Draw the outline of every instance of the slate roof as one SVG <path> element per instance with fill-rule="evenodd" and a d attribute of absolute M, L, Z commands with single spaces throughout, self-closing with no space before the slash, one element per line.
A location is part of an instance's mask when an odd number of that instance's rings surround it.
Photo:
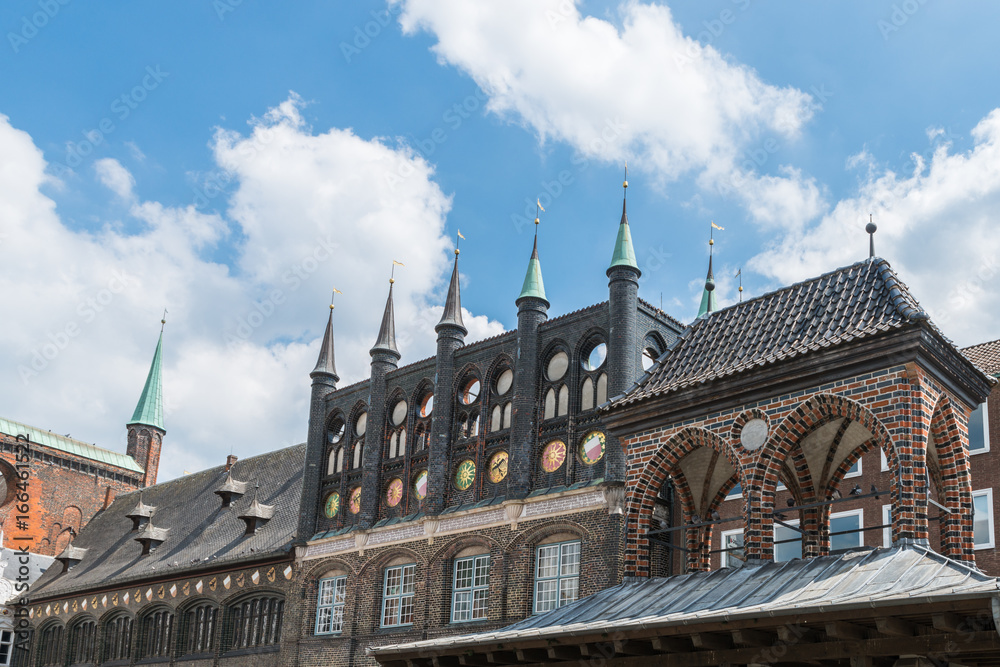
<path fill-rule="evenodd" d="M 154 576 L 184 576 L 180 573 L 259 559 L 288 552 L 297 527 L 306 445 L 302 444 L 237 461 L 231 468 L 234 479 L 259 484 L 259 502 L 274 506 L 274 516 L 252 536 L 244 536 L 245 524 L 239 518 L 252 504 L 254 495 L 244 496 L 224 510 L 214 491 L 225 481 L 226 471 L 223 465 L 146 488 L 141 491 L 118 496 L 109 508 L 98 513 L 81 531 L 72 545 L 88 550 L 81 562 L 64 574 L 59 567 L 50 568 L 32 589 L 33 597 L 40 599 L 98 587 L 114 586 Z M 141 556 L 142 546 L 135 539 L 140 533 L 132 531 L 132 522 L 127 516 L 136 506 L 141 492 L 143 504 L 154 507 L 151 522 L 158 529 L 166 529 L 165 541 L 148 556 Z"/>
<path fill-rule="evenodd" d="M 534 616 L 496 631 L 369 648 L 369 653 L 377 655 L 422 651 L 450 652 L 480 645 L 501 643 L 511 649 L 517 641 L 657 628 L 797 615 L 818 611 L 833 612 L 925 602 L 990 597 L 1000 592 L 1000 581 L 924 547 L 911 545 L 761 565 L 752 565 L 659 578 L 628 581 L 551 612 Z"/>
<path fill-rule="evenodd" d="M 145 472 L 143 468 L 133 460 L 131 456 L 99 447 L 68 437 L 60 435 L 8 419 L 0 418 L 0 433 L 6 434 L 12 437 L 23 435 L 28 437 L 30 442 L 39 444 L 71 454 L 139 473 Z"/>
<path fill-rule="evenodd" d="M 617 406 L 664 394 L 858 339 L 916 324 L 927 319 L 926 314 L 884 259 L 873 258 L 723 309 L 694 321 L 634 388 L 611 403 Z"/>
<path fill-rule="evenodd" d="M 1000 376 L 1000 340 L 996 340 L 961 349 L 962 353 L 977 367 L 988 375 L 996 377 Z"/>

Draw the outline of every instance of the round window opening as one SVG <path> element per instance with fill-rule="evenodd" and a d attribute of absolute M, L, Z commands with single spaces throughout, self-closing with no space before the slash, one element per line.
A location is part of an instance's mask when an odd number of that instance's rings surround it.
<path fill-rule="evenodd" d="M 607 347 L 605 343 L 599 343 L 592 348 L 582 361 L 583 370 L 590 371 L 596 370 L 604 364 L 607 354 Z"/>
<path fill-rule="evenodd" d="M 433 394 L 427 394 L 423 399 L 421 403 L 420 410 L 420 417 L 425 417 L 429 416 L 433 410 L 433 406 L 434 398 Z"/>
<path fill-rule="evenodd" d="M 331 444 L 336 444 L 341 442 L 346 431 L 346 425 L 342 418 L 335 418 L 331 423 L 328 429 L 328 442 Z"/>
<path fill-rule="evenodd" d="M 496 388 L 497 394 L 502 395 L 506 394 L 511 389 L 513 378 L 513 374 L 511 370 L 507 369 L 500 374 L 496 382 Z"/>
<path fill-rule="evenodd" d="M 767 423 L 763 420 L 758 418 L 749 420 L 743 427 L 740 432 L 740 441 L 743 447 L 751 451 L 758 449 L 763 445 L 767 438 L 768 432 L 768 428 Z"/>
<path fill-rule="evenodd" d="M 466 405 L 469 405 L 473 403 L 478 399 L 481 387 L 478 379 L 473 378 L 465 382 L 460 392 L 460 402 Z"/>
<path fill-rule="evenodd" d="M 405 422 L 407 409 L 407 402 L 402 400 L 395 404 L 391 416 L 391 418 L 393 425 L 398 426 Z"/>
<path fill-rule="evenodd" d="M 547 378 L 551 381 L 556 381 L 561 379 L 566 373 L 569 363 L 568 355 L 564 352 L 558 352 L 549 361 L 546 372 Z"/>

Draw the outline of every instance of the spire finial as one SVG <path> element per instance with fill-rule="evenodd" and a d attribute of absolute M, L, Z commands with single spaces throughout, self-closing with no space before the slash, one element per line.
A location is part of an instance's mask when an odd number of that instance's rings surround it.
<path fill-rule="evenodd" d="M 544 207 L 540 203 L 540 198 L 536 198 L 536 217 L 534 221 L 535 227 L 535 238 L 537 242 L 538 227 L 540 223 L 540 212 L 545 212 Z"/>
<path fill-rule="evenodd" d="M 738 287 L 739 295 L 739 299 L 742 303 L 742 294 L 743 290 L 742 281 L 742 277 L 741 273 L 743 269 L 740 267 L 735 277 L 739 278 L 739 289 Z"/>
<path fill-rule="evenodd" d="M 164 307 L 163 317 L 162 315 L 161 322 L 161 333 L 162 335 L 165 326 L 166 320 L 166 316 L 168 312 L 169 311 L 165 308 Z"/>
<path fill-rule="evenodd" d="M 394 284 L 394 270 L 396 265 L 405 267 L 405 264 L 402 263 L 395 260 L 392 261 L 391 275 L 389 281 L 390 285 Z"/>
<path fill-rule="evenodd" d="M 869 257 L 872 258 L 875 256 L 874 243 L 874 234 L 877 230 L 877 225 L 873 221 L 873 216 L 870 212 L 870 218 L 869 222 L 866 226 L 866 231 L 870 237 L 870 253 Z"/>
<path fill-rule="evenodd" d="M 334 287 L 332 289 L 330 308 L 331 312 L 336 307 L 334 303 L 336 294 L 344 294 L 338 289 Z"/>
<path fill-rule="evenodd" d="M 624 169 L 623 192 L 623 200 L 627 195 L 628 182 L 627 177 L 627 161 L 625 161 Z"/>
<path fill-rule="evenodd" d="M 459 246 L 460 240 L 464 240 L 466 238 L 461 233 L 460 228 L 457 231 L 456 246 L 454 252 L 457 258 L 460 253 Z"/>

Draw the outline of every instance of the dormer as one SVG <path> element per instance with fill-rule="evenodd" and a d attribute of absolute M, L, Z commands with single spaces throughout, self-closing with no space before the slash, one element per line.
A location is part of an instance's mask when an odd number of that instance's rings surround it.
<path fill-rule="evenodd" d="M 166 540 L 169 529 L 165 528 L 158 528 L 154 527 L 150 518 L 147 522 L 142 532 L 134 539 L 142 545 L 142 555 L 147 555 L 151 553 Z"/>
<path fill-rule="evenodd" d="M 232 476 L 232 472 L 229 470 L 222 485 L 213 492 L 222 499 L 222 508 L 227 508 L 231 506 L 233 502 L 243 496 L 246 491 L 246 482 L 235 481 Z"/>
<path fill-rule="evenodd" d="M 155 506 L 147 505 L 142 502 L 142 494 L 140 493 L 138 502 L 134 509 L 125 516 L 133 521 L 132 530 L 133 532 L 141 530 L 150 522 L 152 516 L 155 512 Z"/>
<path fill-rule="evenodd" d="M 67 572 L 80 562 L 86 555 L 88 549 L 76 547 L 72 545 L 68 545 L 55 559 L 64 565 L 62 572 Z"/>
<path fill-rule="evenodd" d="M 255 494 L 250 506 L 238 517 L 246 523 L 245 535 L 254 535 L 257 529 L 267 523 L 272 517 L 274 513 L 274 507 L 259 503 L 257 495 L 257 489 L 255 489 Z"/>

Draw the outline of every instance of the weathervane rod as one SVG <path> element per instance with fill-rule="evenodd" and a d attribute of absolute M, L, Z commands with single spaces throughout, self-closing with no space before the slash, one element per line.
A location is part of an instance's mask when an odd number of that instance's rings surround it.
<path fill-rule="evenodd" d="M 166 316 L 168 312 L 169 311 L 165 308 L 164 307 L 163 317 L 162 315 L 161 322 L 161 334 L 163 331 L 165 326 L 166 320 Z"/>

